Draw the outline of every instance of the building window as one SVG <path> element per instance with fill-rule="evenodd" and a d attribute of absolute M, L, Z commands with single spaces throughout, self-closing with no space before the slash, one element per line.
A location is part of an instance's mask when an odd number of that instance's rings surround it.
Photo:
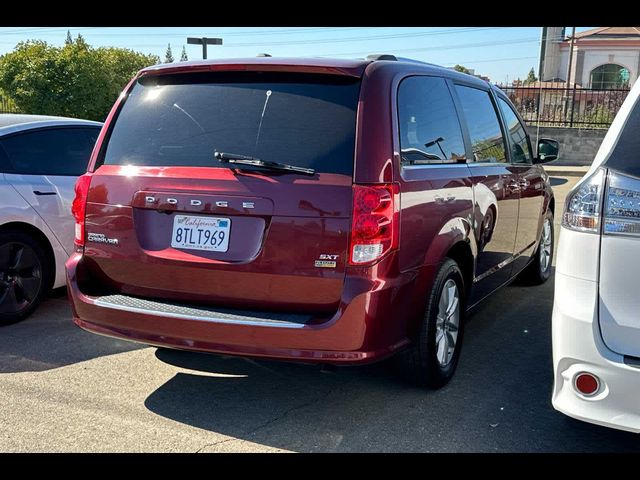
<path fill-rule="evenodd" d="M 608 89 L 625 88 L 629 86 L 630 73 L 628 69 L 616 64 L 604 64 L 591 71 L 591 88 L 596 89 Z"/>

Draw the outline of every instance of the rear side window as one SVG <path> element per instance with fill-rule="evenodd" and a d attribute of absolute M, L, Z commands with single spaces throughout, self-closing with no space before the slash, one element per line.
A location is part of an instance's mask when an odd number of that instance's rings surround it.
<path fill-rule="evenodd" d="M 635 102 L 632 108 L 624 122 L 618 140 L 613 146 L 608 158 L 604 162 L 605 167 L 611 168 L 632 176 L 640 177 L 640 159 L 638 153 L 640 149 L 640 101 L 636 95 L 635 99 L 628 95 L 626 102 Z M 615 133 L 610 130 L 609 135 Z"/>
<path fill-rule="evenodd" d="M 20 174 L 26 174 L 72 176 L 82 175 L 86 171 L 92 150 L 100 130 L 99 128 L 89 128 L 75 127 L 73 128 L 52 128 L 15 134 L 4 138 L 0 140 L 0 145 L 5 151 L 13 173 Z"/>
<path fill-rule="evenodd" d="M 399 87 L 398 94 L 398 111 L 402 164 L 431 163 L 450 163 L 465 159 L 465 147 L 460 125 L 454 103 L 444 78 L 421 76 L 414 76 L 403 80 Z"/>
<path fill-rule="evenodd" d="M 359 80 L 344 76 L 247 72 L 243 73 L 205 73 L 152 76 L 138 81 L 123 106 L 112 129 L 101 164 L 109 165 L 220 167 L 214 156 L 215 151 L 251 156 L 259 159 L 315 169 L 319 172 L 353 175 L 356 115 L 360 84 Z"/>
<path fill-rule="evenodd" d="M 511 142 L 511 161 L 514 163 L 531 163 L 533 157 L 531 153 L 530 147 L 526 131 L 510 105 L 501 98 L 498 98 L 498 102 L 502 111 Z"/>
<path fill-rule="evenodd" d="M 505 144 L 497 114 L 488 92 L 478 89 L 464 86 L 456 85 L 456 89 L 467 121 L 475 162 L 506 162 Z"/>
<path fill-rule="evenodd" d="M 0 173 L 3 172 L 9 172 L 12 170 L 8 157 L 1 144 L 0 145 Z"/>

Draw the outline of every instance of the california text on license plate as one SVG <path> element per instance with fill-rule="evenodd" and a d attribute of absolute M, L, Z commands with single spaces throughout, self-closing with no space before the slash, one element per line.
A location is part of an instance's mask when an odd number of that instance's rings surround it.
<path fill-rule="evenodd" d="M 231 221 L 227 218 L 221 218 L 181 215 L 176 215 L 174 219 L 171 246 L 175 248 L 224 252 L 228 251 L 230 227 Z"/>

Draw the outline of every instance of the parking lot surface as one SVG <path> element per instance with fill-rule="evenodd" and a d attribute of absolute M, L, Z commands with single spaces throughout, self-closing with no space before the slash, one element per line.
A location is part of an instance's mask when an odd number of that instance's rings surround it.
<path fill-rule="evenodd" d="M 515 284 L 499 291 L 470 317 L 458 372 L 450 384 L 439 391 L 426 391 L 399 381 L 390 362 L 362 367 L 345 367 L 327 371 L 313 366 L 168 351 L 93 335 L 76 328 L 71 320 L 65 292 L 55 292 L 28 321 L 0 329 L 0 451 L 83 451 L 255 452 L 282 451 L 304 452 L 325 451 L 492 452 L 609 452 L 640 451 L 640 436 L 574 421 L 553 410 L 550 402 L 553 374 L 550 344 L 553 280 L 534 288 Z M 579 177 L 553 177 L 558 212 L 562 209 L 565 194 Z"/>

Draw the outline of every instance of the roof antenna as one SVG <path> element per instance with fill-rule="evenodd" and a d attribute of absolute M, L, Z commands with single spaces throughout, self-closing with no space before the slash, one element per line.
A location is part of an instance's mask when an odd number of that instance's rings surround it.
<path fill-rule="evenodd" d="M 267 53 L 260 53 L 256 56 L 259 57 L 271 57 L 273 56 Z"/>

